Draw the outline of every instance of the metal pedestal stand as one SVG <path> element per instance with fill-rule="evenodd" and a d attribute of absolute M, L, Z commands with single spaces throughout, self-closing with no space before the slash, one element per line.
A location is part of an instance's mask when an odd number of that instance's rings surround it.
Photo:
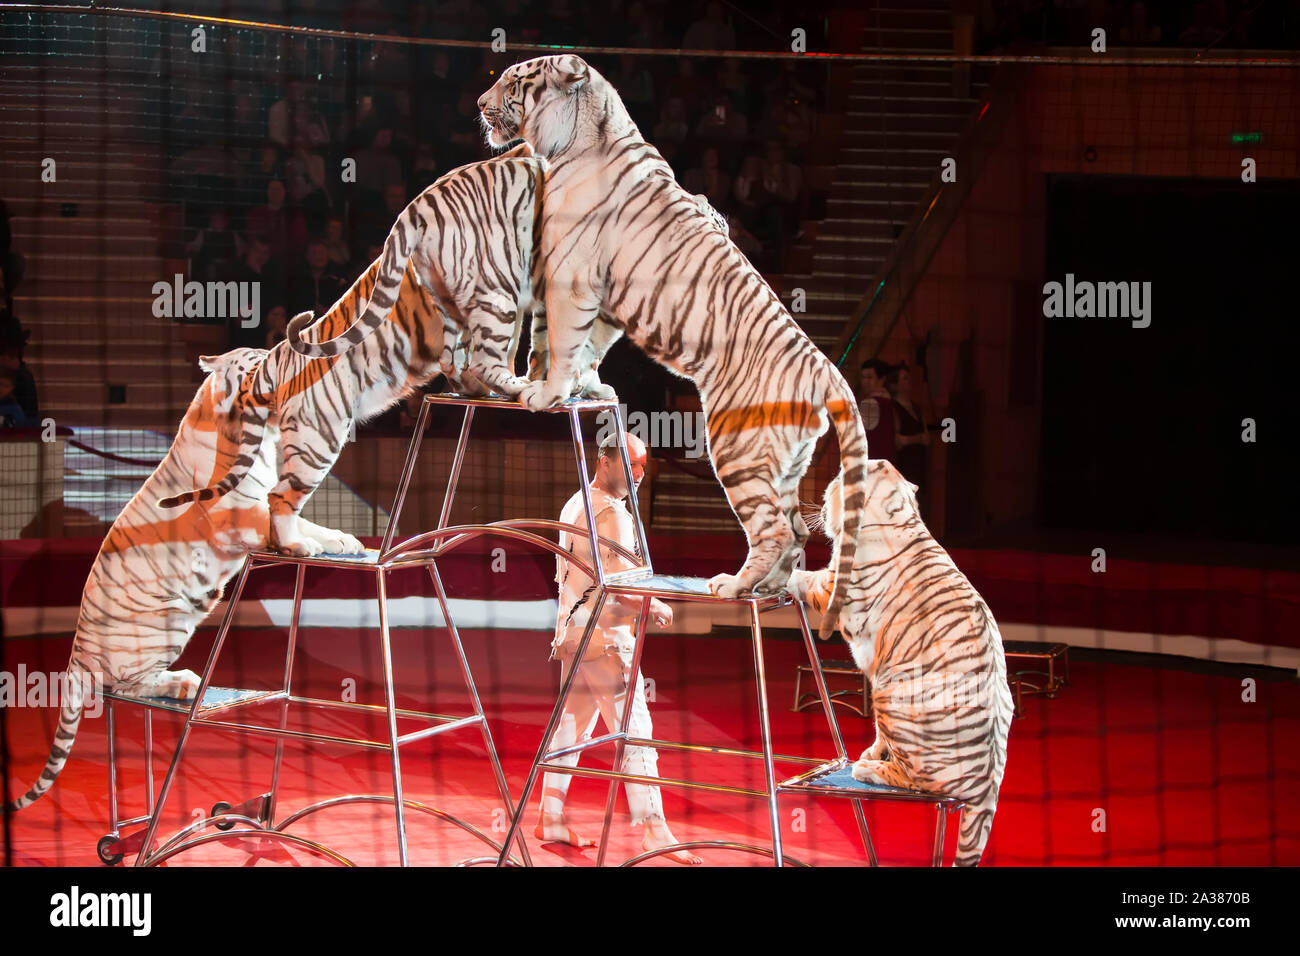
<path fill-rule="evenodd" d="M 554 521 L 504 521 L 486 525 L 447 526 L 475 407 L 523 407 L 514 401 L 426 395 L 414 431 L 386 533 L 380 548 L 358 556 L 295 557 L 259 551 L 248 555 L 202 675 L 199 691 L 193 702 L 119 700 L 186 714 L 185 724 L 155 806 L 150 768 L 148 781 L 149 825 L 139 847 L 136 865 L 154 865 L 197 845 L 251 835 L 290 842 L 348 866 L 351 862 L 333 850 L 285 831 L 288 826 L 317 811 L 351 803 L 387 803 L 393 805 L 400 864 L 408 865 L 406 809 L 415 810 L 459 826 L 492 848 L 492 856 L 462 861 L 467 864 L 503 861 L 507 851 L 480 830 L 444 812 L 403 798 L 399 747 L 445 732 L 477 726 L 483 735 L 499 794 L 508 815 L 515 816 L 505 779 L 436 564 L 438 558 L 480 535 L 495 535 L 537 544 L 559 553 L 559 546 L 535 531 L 568 527 Z M 385 687 L 384 706 L 332 701 L 293 695 L 291 682 L 306 568 L 345 568 L 375 575 Z M 473 714 L 458 717 L 404 710 L 395 706 L 392 657 L 387 608 L 386 579 L 389 571 L 424 566 L 431 577 L 473 706 Z M 158 825 L 193 727 L 205 725 L 236 733 L 269 736 L 277 739 L 270 791 L 236 806 L 218 803 L 209 817 L 189 825 L 155 848 Z M 225 691 L 209 684 L 251 570 L 285 564 L 298 567 L 283 686 L 276 692 Z M 276 799 L 285 739 L 382 749 L 392 754 L 393 794 L 349 794 L 321 801 L 276 820 Z M 465 415 L 437 530 L 392 544 L 432 407 L 437 403 L 464 406 Z M 387 734 L 381 739 L 335 736 L 288 729 L 290 705 L 387 717 Z M 576 458 L 584 489 L 588 485 L 578 413 L 595 409 L 619 412 L 614 402 L 573 402 L 556 411 L 568 412 L 573 425 Z M 242 708 L 278 705 L 278 727 L 237 721 L 232 713 Z M 110 758 L 110 838 L 116 842 L 120 826 L 143 820 L 117 821 L 114 761 Z M 397 719 L 424 721 L 422 728 L 399 735 Z M 126 849 L 119 842 L 101 848 L 101 857 L 119 855 Z M 526 845 L 520 841 L 520 861 L 530 863 Z M 198 834 L 211 826 L 217 833 Z"/>

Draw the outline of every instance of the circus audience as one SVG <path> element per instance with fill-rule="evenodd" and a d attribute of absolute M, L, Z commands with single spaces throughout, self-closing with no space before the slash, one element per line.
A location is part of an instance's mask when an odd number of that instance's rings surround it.
<path fill-rule="evenodd" d="M 272 255 L 281 261 L 292 261 L 304 250 L 309 235 L 306 218 L 302 211 L 286 205 L 287 191 L 282 181 L 272 180 L 267 186 L 265 205 L 253 209 L 248 215 L 246 234 L 248 238 L 263 238 L 269 245 Z"/>
<path fill-rule="evenodd" d="M 208 225 L 198 231 L 185 248 L 190 258 L 190 276 L 201 281 L 223 281 L 231 278 L 237 266 L 242 241 L 231 227 L 229 212 L 223 205 L 210 209 Z"/>
<path fill-rule="evenodd" d="M 878 359 L 870 359 L 861 364 L 858 390 L 859 408 L 866 433 L 871 458 L 894 460 L 896 452 L 896 425 L 892 398 L 886 387 L 886 380 L 891 368 L 888 364 Z"/>
<path fill-rule="evenodd" d="M 291 283 L 289 304 L 294 314 L 310 310 L 319 316 L 328 310 L 347 288 L 347 283 L 333 271 L 330 263 L 328 248 L 323 239 L 313 239 L 308 244 L 305 256 L 295 272 Z"/>
<path fill-rule="evenodd" d="M 9 427 L 38 427 L 40 423 L 37 390 L 34 378 L 23 357 L 30 332 L 12 330 L 0 337 L 0 420 Z"/>
<path fill-rule="evenodd" d="M 929 447 L 929 435 L 923 413 L 914 400 L 912 372 L 906 363 L 901 363 L 887 375 L 886 386 L 892 399 L 895 421 L 895 452 L 894 462 L 902 476 L 919 487 L 916 494 L 923 515 L 926 509 L 926 493 L 928 489 L 927 471 Z"/>
<path fill-rule="evenodd" d="M 283 53 L 289 73 L 280 86 L 262 87 L 253 79 L 239 80 L 223 119 L 204 118 L 199 89 L 185 88 L 177 99 L 177 121 L 186 132 L 185 154 L 209 158 L 230 150 L 226 171 L 195 190 L 192 176 L 173 185 L 186 202 L 191 276 L 196 279 L 258 281 L 265 321 L 250 331 L 231 321 L 231 343 L 264 346 L 273 310 L 327 309 L 381 250 L 393 223 L 409 199 L 456 166 L 490 157 L 477 113 L 476 96 L 513 58 L 494 52 L 440 48 L 404 48 L 376 39 L 347 50 L 334 43 L 289 42 Z M 801 168 L 814 144 L 816 103 L 804 65 L 784 62 L 777 69 L 738 58 L 625 56 L 590 59 L 618 88 L 631 114 L 691 192 L 704 195 L 727 220 L 736 243 L 762 270 L 780 270 L 808 201 Z M 576 4 L 562 0 L 520 0 L 511 13 L 523 36 L 540 37 L 562 27 L 573 43 L 722 50 L 743 49 L 759 40 L 754 23 L 711 1 L 689 17 L 673 20 L 656 0 L 632 0 L 620 16 L 601 10 L 578 13 Z M 446 12 L 484 17 L 479 5 L 450 0 L 415 17 L 423 31 L 448 37 Z M 393 18 L 366 19 L 357 14 L 346 21 L 380 37 L 405 32 Z M 358 86 L 347 88 L 319 80 L 328 67 L 333 76 L 351 65 Z"/>

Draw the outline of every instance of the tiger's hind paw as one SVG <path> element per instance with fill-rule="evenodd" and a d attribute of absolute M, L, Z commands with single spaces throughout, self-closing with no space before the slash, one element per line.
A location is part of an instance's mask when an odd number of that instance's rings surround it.
<path fill-rule="evenodd" d="M 860 782 L 870 783 L 878 785 L 911 789 L 913 785 L 903 774 L 896 763 L 892 761 L 860 759 L 853 765 L 851 773 L 854 779 Z"/>
<path fill-rule="evenodd" d="M 591 380 L 585 383 L 580 393 L 583 398 L 599 400 L 616 400 L 618 396 L 614 388 L 593 377 Z"/>

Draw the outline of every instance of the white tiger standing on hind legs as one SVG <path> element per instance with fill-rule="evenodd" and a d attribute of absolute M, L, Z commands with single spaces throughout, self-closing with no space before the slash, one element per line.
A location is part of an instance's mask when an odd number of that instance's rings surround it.
<path fill-rule="evenodd" d="M 967 803 L 959 831 L 955 865 L 977 865 L 991 830 L 1006 762 L 1007 741 L 1013 710 L 1000 631 L 983 599 L 924 526 L 911 484 L 886 460 L 868 462 L 866 500 L 855 561 L 838 625 L 856 664 L 869 681 L 877 738 L 852 767 L 856 780 L 956 796 Z M 826 609 L 832 586 L 832 569 L 793 572 L 790 591 L 819 613 Z M 822 529 L 835 542 L 843 532 L 836 478 L 828 488 L 822 512 Z"/>
<path fill-rule="evenodd" d="M 545 381 L 532 381 L 519 398 L 536 411 L 569 399 L 589 377 L 582 351 L 594 331 L 604 331 L 603 314 L 656 361 L 696 383 L 706 416 L 711 461 L 747 537 L 750 552 L 737 575 L 719 574 L 709 581 L 713 592 L 726 598 L 779 591 L 787 584 L 798 550 L 809 534 L 798 512 L 798 487 L 819 438 L 833 422 L 840 445 L 847 533 L 838 561 L 845 581 L 852 563 L 867 448 L 855 398 L 841 374 L 797 325 L 767 283 L 690 194 L 677 183 L 670 167 L 640 133 L 613 87 L 578 56 L 540 57 L 509 67 L 478 102 L 489 143 L 499 148 L 521 138 L 548 163 L 540 233 L 549 360 Z M 844 596 L 838 585 L 820 629 L 829 634 Z"/>

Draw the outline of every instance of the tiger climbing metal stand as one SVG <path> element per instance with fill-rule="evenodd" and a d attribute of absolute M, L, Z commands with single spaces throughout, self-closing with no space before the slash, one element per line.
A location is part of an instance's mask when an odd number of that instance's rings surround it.
<path fill-rule="evenodd" d="M 771 833 L 771 847 L 716 840 L 681 842 L 637 854 L 620 865 L 633 866 L 655 857 L 684 850 L 715 848 L 769 856 L 775 865 L 807 865 L 783 853 L 778 801 L 782 793 L 853 797 L 853 813 L 869 865 L 879 865 L 862 804 L 870 799 L 930 802 L 939 808 L 934 857 L 937 866 L 942 859 L 946 815 L 962 804 L 950 798 L 893 787 L 873 787 L 829 776 L 849 764 L 819 655 L 802 605 L 787 592 L 767 597 L 720 598 L 711 592 L 705 579 L 654 575 L 636 500 L 636 489 L 625 449 L 622 458 L 638 544 L 637 557 L 615 548 L 640 566 L 614 574 L 606 574 L 596 542 L 586 468 L 579 458 L 593 563 L 589 570 L 567 552 L 556 552 L 581 568 L 594 582 L 592 610 L 544 732 L 503 844 L 498 865 L 506 865 L 513 842 L 519 837 L 522 819 L 540 776 L 545 772 L 610 780 L 595 865 L 604 866 L 619 782 L 675 787 L 762 799 L 766 803 Z M 618 730 L 559 749 L 550 748 L 601 614 L 611 598 L 622 596 L 641 599 L 628 681 L 638 680 L 651 600 L 740 605 L 747 607 L 751 634 L 761 751 L 632 737 L 629 733 L 633 701 L 626 702 Z M 838 758 L 827 764 L 823 759 L 777 754 L 773 750 L 760 614 L 788 606 L 794 606 L 812 673 Z M 766 784 L 762 790 L 719 783 L 634 774 L 620 769 L 626 746 L 761 760 Z M 557 763 L 562 758 L 613 745 L 612 770 Z M 774 764 L 779 761 L 813 768 L 778 783 Z M 618 435 L 624 434 L 620 417 Z"/>
<path fill-rule="evenodd" d="M 462 865 L 503 862 L 506 850 L 477 828 L 441 810 L 404 798 L 399 748 L 446 732 L 477 726 L 482 733 L 499 796 L 508 816 L 515 817 L 506 781 L 437 566 L 437 560 L 479 536 L 493 535 L 540 545 L 556 553 L 566 553 L 538 531 L 583 529 L 544 520 L 508 520 L 488 524 L 448 526 L 475 408 L 488 407 L 523 409 L 516 401 L 431 394 L 424 399 L 407 454 L 388 526 L 380 547 L 356 556 L 297 557 L 262 551 L 250 554 L 243 565 L 192 702 L 121 700 L 185 714 L 185 722 L 159 796 L 154 803 L 151 770 L 148 785 L 149 825 L 139 845 L 136 865 L 155 865 L 185 850 L 216 841 L 254 837 L 276 839 L 312 851 L 345 866 L 352 861 L 323 844 L 286 832 L 289 826 L 318 811 L 353 803 L 384 803 L 394 807 L 399 863 L 409 864 L 405 811 L 412 810 L 452 823 L 490 846 L 493 855 L 462 861 Z M 292 672 L 300 619 L 305 572 L 310 567 L 363 571 L 375 575 L 385 698 L 384 706 L 301 697 L 292 692 Z M 388 619 L 386 576 L 394 570 L 426 567 L 435 588 L 444 623 L 453 643 L 474 713 L 459 717 L 399 709 L 395 703 L 394 670 Z M 159 823 L 192 730 L 197 726 L 277 738 L 270 791 L 235 806 L 222 802 L 213 806 L 210 816 L 188 825 L 155 848 Z M 261 692 L 228 690 L 211 686 L 211 679 L 249 576 L 255 568 L 294 565 L 297 571 L 283 683 L 279 690 Z M 393 794 L 347 794 L 320 801 L 277 820 L 276 803 L 285 740 L 352 746 L 387 751 L 392 757 Z M 433 405 L 462 405 L 465 413 L 437 528 L 394 545 L 394 538 Z M 314 733 L 288 728 L 289 705 L 386 718 L 387 735 L 380 739 Z M 622 424 L 617 403 L 576 401 L 555 410 L 570 415 L 577 466 L 585 490 L 588 484 L 578 413 L 609 409 Z M 279 705 L 278 727 L 237 721 L 233 713 L 241 707 Z M 117 838 L 119 826 L 139 821 L 117 821 L 115 777 L 110 759 L 111 838 Z M 520 840 L 518 860 L 509 856 L 509 863 L 531 864 L 526 843 Z M 398 734 L 397 720 L 423 722 L 421 729 Z M 106 848 L 118 854 L 125 848 L 118 844 Z M 625 469 L 631 470 L 623 448 Z M 210 827 L 218 832 L 199 834 Z"/>

